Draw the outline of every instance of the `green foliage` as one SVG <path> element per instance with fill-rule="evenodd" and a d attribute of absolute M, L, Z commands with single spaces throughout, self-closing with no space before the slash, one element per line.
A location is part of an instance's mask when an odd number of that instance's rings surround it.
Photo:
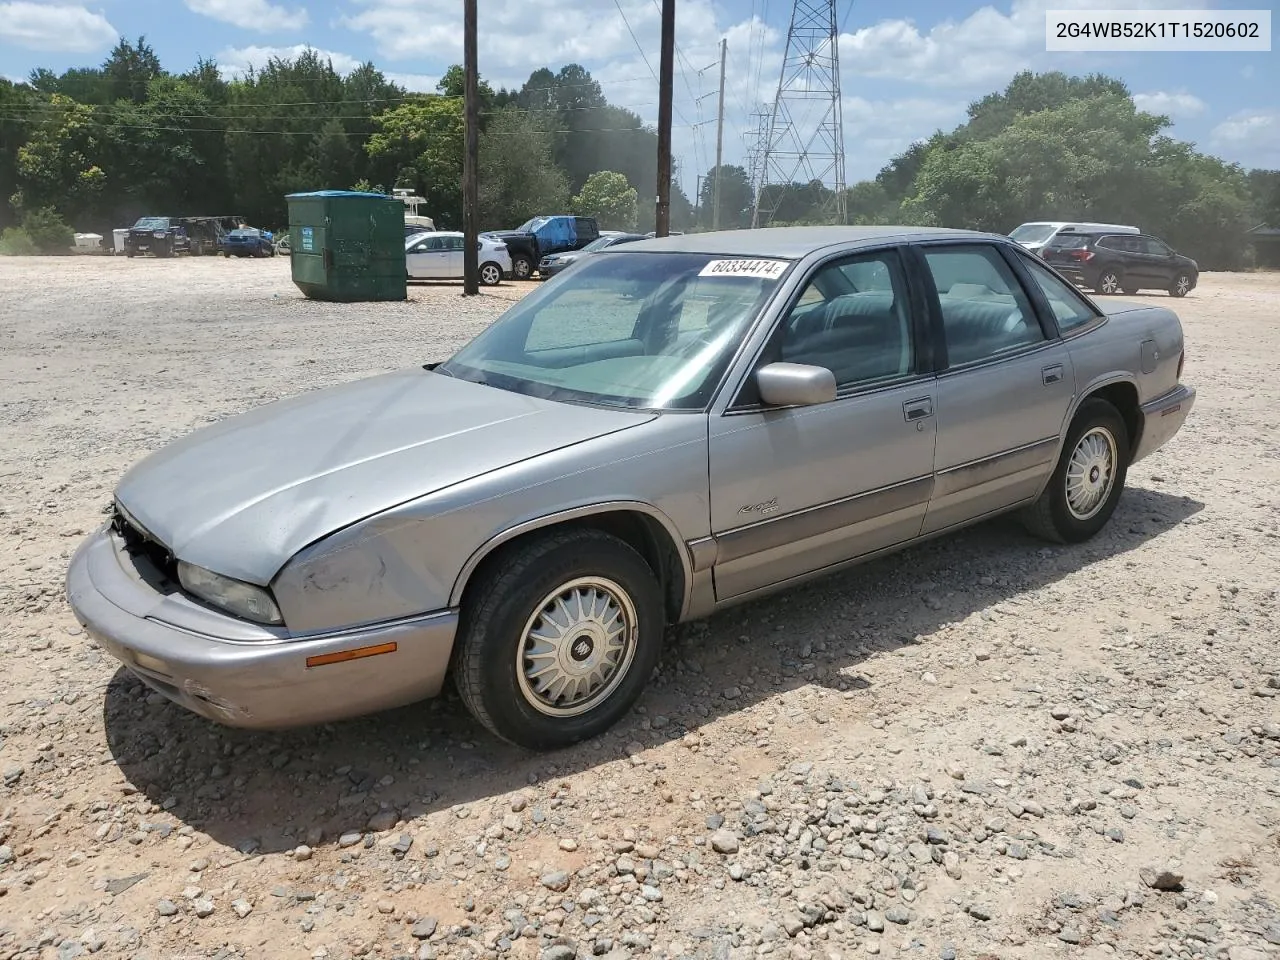
<path fill-rule="evenodd" d="M 1123 82 L 1100 76 L 1072 78 L 1060 73 L 1037 75 L 1022 73 L 1001 93 L 990 95 L 970 106 L 968 122 L 949 134 L 938 133 L 888 163 L 872 184 L 856 184 L 849 192 L 852 222 L 884 222 L 889 217 L 908 223 L 977 229 L 1005 233 L 1023 222 L 1034 220 L 1087 220 L 1130 223 L 1164 239 L 1207 269 L 1229 269 L 1243 265 L 1250 214 L 1260 206 L 1243 171 L 1164 135 L 1169 119 L 1138 111 Z"/>
<path fill-rule="evenodd" d="M 452 229 L 460 226 L 461 216 L 464 128 L 463 102 L 459 99 L 433 95 L 412 99 L 373 118 L 376 130 L 366 145 L 367 153 L 378 171 L 398 171 L 411 168 L 416 182 L 411 185 L 428 200 L 427 209 L 439 229 Z"/>
<path fill-rule="evenodd" d="M 566 176 L 553 162 L 553 138 L 537 115 L 509 106 L 495 112 L 480 137 L 478 179 L 479 183 L 478 212 L 481 229 L 497 229 L 513 226 L 536 215 L 563 211 L 568 205 L 568 186 Z"/>
<path fill-rule="evenodd" d="M 719 229 L 733 229 L 749 227 L 754 203 L 754 191 L 746 171 L 740 166 L 724 165 L 721 171 Z M 699 199 L 698 224 L 703 229 L 711 230 L 713 221 L 713 203 L 716 168 L 712 167 L 702 179 Z"/>
<path fill-rule="evenodd" d="M 600 171 L 590 175 L 579 194 L 572 200 L 572 211 L 577 215 L 595 217 L 601 229 L 623 230 L 630 231 L 636 229 L 638 192 L 628 182 L 625 176 L 613 171 Z"/>
<path fill-rule="evenodd" d="M 51 254 L 67 252 L 74 243 L 74 232 L 62 219 L 54 209 L 47 207 L 29 211 L 24 215 L 21 230 L 40 253 Z"/>
<path fill-rule="evenodd" d="M 39 254 L 40 250 L 37 245 L 21 227 L 10 227 L 0 232 L 0 256 L 26 256 Z"/>

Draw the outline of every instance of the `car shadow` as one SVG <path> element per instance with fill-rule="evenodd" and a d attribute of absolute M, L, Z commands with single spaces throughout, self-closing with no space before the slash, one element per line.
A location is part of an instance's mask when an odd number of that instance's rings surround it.
<path fill-rule="evenodd" d="M 394 810 L 406 822 L 448 807 L 510 793 L 547 779 L 564 777 L 620 758 L 635 741 L 648 748 L 672 741 L 716 719 L 811 683 L 843 691 L 866 690 L 872 683 L 856 669 L 872 653 L 928 641 L 937 630 L 1149 543 L 1203 509 L 1202 502 L 1152 489 L 1130 487 L 1105 530 L 1086 544 L 1059 547 L 1031 538 L 1012 518 L 997 519 L 724 612 L 669 633 L 662 661 L 637 709 L 600 738 L 551 754 L 536 754 L 499 742 L 469 717 L 451 688 L 437 699 L 357 720 L 289 731 L 261 732 L 226 728 L 197 716 L 152 693 L 121 667 L 105 691 L 104 716 L 108 747 L 128 783 L 184 823 L 243 853 L 284 851 L 305 842 L 334 842 L 342 832 L 363 830 L 374 812 Z"/>

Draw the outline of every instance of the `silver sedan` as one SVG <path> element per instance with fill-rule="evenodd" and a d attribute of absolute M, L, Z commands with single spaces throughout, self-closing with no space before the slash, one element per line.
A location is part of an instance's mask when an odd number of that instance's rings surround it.
<path fill-rule="evenodd" d="M 66 584 L 73 609 L 94 638 L 147 684 L 193 711 L 226 724 L 263 728 L 318 723 L 431 698 L 450 680 L 479 721 L 499 736 L 534 749 L 556 748 L 605 731 L 634 705 L 657 662 L 664 628 L 1011 510 L 1035 533 L 1055 542 L 1082 542 L 1105 526 L 1121 495 L 1128 466 L 1166 443 L 1180 428 L 1196 396 L 1181 380 L 1184 338 L 1176 315 L 1163 306 L 1095 302 L 1008 238 L 958 231 L 880 227 L 767 229 L 643 240 L 603 250 L 527 296 L 449 359 L 268 404 L 198 431 L 147 457 L 119 481 L 112 518 L 74 554 Z"/>

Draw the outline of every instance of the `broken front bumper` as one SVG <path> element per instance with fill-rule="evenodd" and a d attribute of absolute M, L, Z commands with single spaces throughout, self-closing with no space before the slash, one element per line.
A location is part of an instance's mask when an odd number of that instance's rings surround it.
<path fill-rule="evenodd" d="M 436 695 L 443 683 L 458 622 L 457 611 L 445 610 L 409 619 L 327 633 L 296 637 L 263 628 L 259 639 L 242 639 L 256 632 L 253 624 L 200 608 L 201 630 L 178 626 L 154 617 L 167 597 L 143 577 L 121 539 L 106 525 L 87 538 L 74 555 L 66 579 L 67 595 L 76 617 L 89 634 L 148 686 L 195 713 L 227 725 L 267 729 L 316 724 L 384 710 Z"/>

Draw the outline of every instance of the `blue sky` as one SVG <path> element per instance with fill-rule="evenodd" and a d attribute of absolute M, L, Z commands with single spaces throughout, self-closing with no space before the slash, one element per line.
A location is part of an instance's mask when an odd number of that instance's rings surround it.
<path fill-rule="evenodd" d="M 1125 79 L 1142 107 L 1172 116 L 1174 135 L 1243 165 L 1280 168 L 1280 53 L 1046 53 L 1043 12 L 1051 7 L 1266 8 L 1274 3 L 1174 0 L 910 0 L 839 0 L 841 74 L 848 182 L 872 176 L 884 161 L 919 138 L 962 121 L 967 103 L 1001 87 L 1020 69 L 1104 72 Z M 100 62 L 119 35 L 146 35 L 167 68 L 182 71 L 200 55 L 214 57 L 229 74 L 307 45 L 329 54 L 340 71 L 368 59 L 410 89 L 430 90 L 448 64 L 461 61 L 461 0 L 0 0 L 0 75 L 21 78 L 38 65 L 56 70 Z M 481 73 L 494 85 L 518 85 L 538 66 L 579 62 L 593 72 L 611 102 L 630 107 L 649 121 L 656 119 L 656 84 L 650 71 L 658 68 L 658 0 L 576 0 L 538 5 L 522 0 L 479 0 Z M 675 147 L 685 188 L 714 162 L 718 43 L 728 39 L 725 162 L 742 162 L 752 108 L 773 97 L 792 4 L 787 0 L 678 0 Z"/>

